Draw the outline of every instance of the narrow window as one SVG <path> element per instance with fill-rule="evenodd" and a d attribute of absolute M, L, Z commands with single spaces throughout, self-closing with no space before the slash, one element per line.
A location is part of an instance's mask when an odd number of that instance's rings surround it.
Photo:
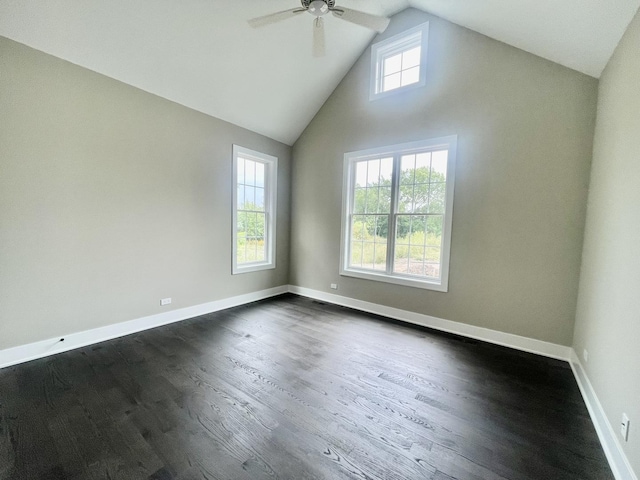
<path fill-rule="evenodd" d="M 370 96 L 372 100 L 392 92 L 403 90 L 409 87 L 424 86 L 426 78 L 426 58 L 428 39 L 428 22 L 400 34 L 372 45 L 371 74 L 371 85 Z"/>
<path fill-rule="evenodd" d="M 346 275 L 442 291 L 447 291 L 452 217 L 456 146 L 456 136 L 448 137 L 349 153 L 345 154 L 345 166 L 343 200 L 343 222 L 341 274 Z"/>
<path fill-rule="evenodd" d="M 275 268 L 276 187 L 277 173 L 277 158 L 275 157 L 234 145 L 233 150 L 233 250 L 232 273 L 235 274 Z"/>

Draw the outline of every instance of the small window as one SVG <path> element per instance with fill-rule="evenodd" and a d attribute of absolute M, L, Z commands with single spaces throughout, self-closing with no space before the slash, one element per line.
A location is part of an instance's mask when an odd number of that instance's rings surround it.
<path fill-rule="evenodd" d="M 371 72 L 371 84 L 370 99 L 374 99 L 398 91 L 424 85 L 426 76 L 426 65 L 428 37 L 428 22 L 407 31 L 375 44 L 372 47 Z"/>
<path fill-rule="evenodd" d="M 447 137 L 345 154 L 345 164 L 343 198 L 343 224 L 341 250 L 341 275 L 351 276 L 442 291 L 448 291 L 448 279 L 453 202 L 456 148 L 456 136 Z"/>
<path fill-rule="evenodd" d="M 233 150 L 233 250 L 232 273 L 235 274 L 275 268 L 276 187 L 277 175 L 277 158 L 275 157 L 234 145 Z"/>

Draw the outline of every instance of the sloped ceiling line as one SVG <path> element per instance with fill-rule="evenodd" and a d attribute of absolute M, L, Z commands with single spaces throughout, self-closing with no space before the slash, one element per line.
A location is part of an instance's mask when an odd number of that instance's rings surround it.
<path fill-rule="evenodd" d="M 374 36 L 369 30 L 330 18 L 326 22 L 327 55 L 319 60 L 311 55 L 312 19 L 303 14 L 262 29 L 250 29 L 246 19 L 297 6 L 297 0 L 141 0 L 134 2 L 123 0 L 86 0 L 82 2 L 71 0 L 0 0 L 0 35 L 197 110 L 292 145 Z M 518 0 L 340 0 L 337 4 L 379 15 L 392 15 L 410 6 L 426 11 L 519 48 L 595 77 L 599 76 L 639 5 L 640 0 Z"/>

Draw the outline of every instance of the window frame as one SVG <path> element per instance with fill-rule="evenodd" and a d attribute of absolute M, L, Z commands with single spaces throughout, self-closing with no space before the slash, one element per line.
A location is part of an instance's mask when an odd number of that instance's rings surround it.
<path fill-rule="evenodd" d="M 428 44 L 429 22 L 426 22 L 417 26 L 386 39 L 372 45 L 371 52 L 370 95 L 370 101 L 399 93 L 416 88 L 423 87 L 426 83 L 426 71 L 428 55 Z M 420 68 L 419 81 L 414 83 L 386 91 L 382 91 L 384 76 L 384 59 L 404 51 L 414 48 L 421 45 L 420 60 Z"/>
<path fill-rule="evenodd" d="M 442 137 L 351 152 L 344 153 L 342 215 L 340 257 L 340 275 L 432 290 L 447 293 L 449 286 L 449 269 L 451 249 L 451 243 L 457 147 L 457 135 Z M 445 204 L 441 253 L 440 282 L 427 278 L 421 279 L 414 276 L 354 268 L 349 266 L 351 242 L 351 220 L 355 190 L 355 166 L 358 161 L 388 157 L 394 157 L 392 188 L 392 199 L 399 188 L 397 166 L 402 156 L 407 154 L 441 150 L 446 148 L 448 152 L 447 161 Z M 393 270 L 393 255 L 395 244 L 395 216 L 399 215 L 396 203 L 392 200 L 387 248 L 387 266 Z"/>
<path fill-rule="evenodd" d="M 232 274 L 240 274 L 276 268 L 276 231 L 277 209 L 277 171 L 278 158 L 264 153 L 253 150 L 234 144 L 232 151 L 232 268 Z M 238 264 L 237 257 L 237 242 L 238 196 L 237 192 L 238 186 L 238 157 L 265 164 L 265 194 L 264 198 L 265 204 L 265 260 L 258 262 L 250 262 L 243 264 Z"/>

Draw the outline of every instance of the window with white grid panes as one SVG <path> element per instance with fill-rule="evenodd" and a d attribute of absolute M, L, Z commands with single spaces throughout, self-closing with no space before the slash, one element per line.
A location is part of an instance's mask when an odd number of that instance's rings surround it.
<path fill-rule="evenodd" d="M 233 150 L 233 181 L 234 185 L 233 206 L 233 273 L 241 273 L 271 268 L 275 268 L 275 227 L 277 158 L 234 145 Z"/>
<path fill-rule="evenodd" d="M 426 58 L 428 39 L 428 22 L 400 34 L 372 45 L 371 74 L 371 85 L 370 98 L 374 99 L 392 92 L 424 85 L 426 77 Z"/>
<path fill-rule="evenodd" d="M 345 154 L 345 177 L 343 215 L 343 230 L 341 274 L 444 291 L 448 289 L 448 268 L 450 247 L 456 136 Z"/>
<path fill-rule="evenodd" d="M 420 60 L 421 46 L 417 46 L 405 51 L 390 55 L 384 58 L 382 64 L 382 86 L 381 91 L 385 92 L 409 85 L 419 82 L 420 76 Z"/>

